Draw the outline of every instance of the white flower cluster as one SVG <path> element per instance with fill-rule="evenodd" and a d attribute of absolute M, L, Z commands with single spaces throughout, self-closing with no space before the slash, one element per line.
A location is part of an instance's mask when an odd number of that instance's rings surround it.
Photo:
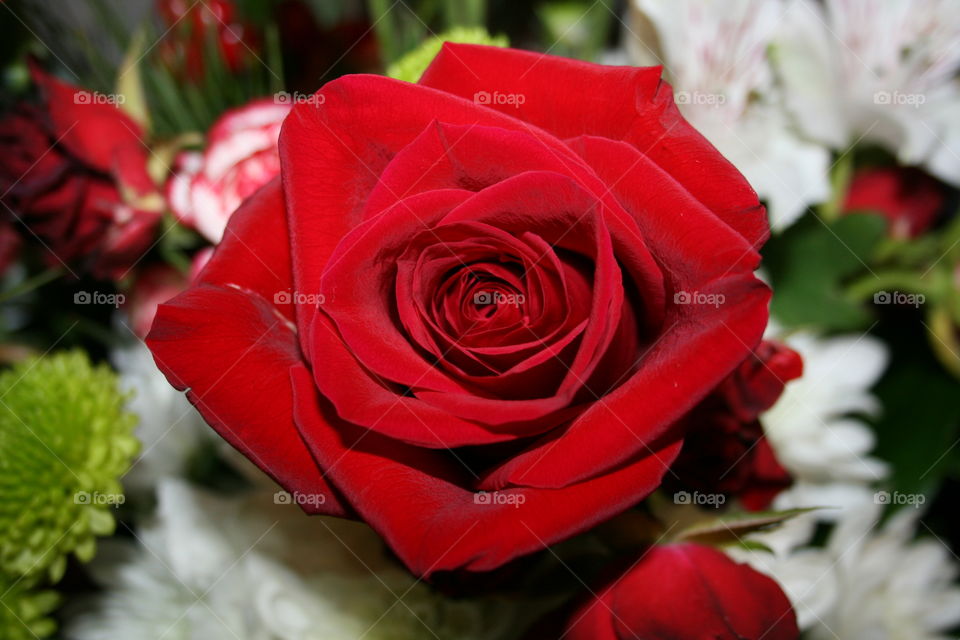
<path fill-rule="evenodd" d="M 729 553 L 776 579 L 793 602 L 801 629 L 812 639 L 893 640 L 945 640 L 943 633 L 960 623 L 960 590 L 955 583 L 960 571 L 948 547 L 919 525 L 923 510 L 912 506 L 903 508 L 881 526 L 884 505 L 873 485 L 887 475 L 887 466 L 869 455 L 875 441 L 871 430 L 865 423 L 849 417 L 850 413 L 871 414 L 881 410 L 870 390 L 885 368 L 888 356 L 882 343 L 868 336 L 821 338 L 809 333 L 797 333 L 783 339 L 804 357 L 804 377 L 789 383 L 777 404 L 761 418 L 776 455 L 793 476 L 796 484 L 776 498 L 775 508 L 826 507 L 793 519 L 778 529 L 754 537 L 773 552 L 734 550 Z M 819 520 L 835 524 L 825 547 L 811 545 Z M 932 537 L 916 541 L 917 533 Z"/>
<path fill-rule="evenodd" d="M 663 64 L 665 76 L 672 82 L 680 111 L 744 174 L 767 203 L 774 231 L 790 226 L 807 207 L 829 199 L 831 152 L 843 154 L 855 143 L 880 143 L 905 164 L 922 165 L 942 180 L 960 186 L 960 158 L 954 150 L 960 145 L 960 50 L 954 45 L 960 37 L 960 12 L 951 0 L 633 0 L 626 43 L 634 64 Z"/>
<path fill-rule="evenodd" d="M 457 601 L 441 597 L 390 559 L 378 537 L 364 524 L 340 519 L 306 516 L 293 504 L 276 504 L 271 491 L 254 492 L 232 499 L 205 494 L 180 480 L 164 479 L 158 485 L 158 509 L 153 523 L 139 529 L 135 541 L 111 540 L 94 561 L 92 573 L 106 591 L 80 606 L 69 620 L 64 636 L 70 640 L 160 639 L 201 640 L 344 640 L 362 638 L 369 640 L 435 637 L 470 639 L 499 638 L 516 623 L 514 605 L 503 601 Z"/>

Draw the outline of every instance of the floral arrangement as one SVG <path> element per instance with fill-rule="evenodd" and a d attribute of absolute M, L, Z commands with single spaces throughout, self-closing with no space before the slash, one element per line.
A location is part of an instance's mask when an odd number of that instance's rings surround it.
<path fill-rule="evenodd" d="M 4 35 L 0 146 L 0 638 L 77 640 L 446 638 L 498 640 L 729 639 L 946 640 L 960 632 L 960 536 L 953 514 L 960 487 L 960 15 L 949 0 L 573 0 L 518 3 L 455 1 L 82 0 L 62 6 L 30 0 L 0 1 Z"/>

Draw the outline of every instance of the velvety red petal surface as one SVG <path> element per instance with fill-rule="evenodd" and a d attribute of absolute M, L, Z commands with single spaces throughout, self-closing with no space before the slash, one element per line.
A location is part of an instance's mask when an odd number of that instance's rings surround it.
<path fill-rule="evenodd" d="M 324 471 L 360 516 L 380 533 L 405 564 L 416 574 L 426 576 L 438 571 L 462 568 L 474 571 L 492 570 L 519 556 L 531 553 L 589 528 L 631 506 L 654 490 L 681 447 L 676 439 L 652 444 L 656 455 L 647 456 L 602 477 L 561 490 L 520 489 L 501 493 L 504 504 L 478 502 L 476 492 L 463 488 L 471 483 L 472 475 L 458 459 L 449 453 L 408 446 L 370 431 L 340 422 L 318 394 L 311 375 L 302 365 L 291 368 L 295 397 L 296 424 Z"/>
<path fill-rule="evenodd" d="M 312 511 L 344 516 L 350 508 L 343 506 L 324 478 L 294 426 L 289 369 L 302 361 L 288 309 L 273 303 L 275 292 L 288 290 L 291 282 L 286 223 L 279 181 L 274 181 L 249 200 L 232 216 L 225 237 L 195 286 L 160 307 L 147 341 L 158 366 L 176 388 L 187 391 L 187 395 L 208 423 L 224 438 L 289 491 L 312 496 L 324 495 L 323 504 L 311 499 L 302 506 Z"/>
<path fill-rule="evenodd" d="M 799 633 L 792 606 L 780 587 L 771 579 L 711 548 L 688 543 L 653 547 L 625 574 L 604 589 L 597 598 L 572 617 L 567 637 L 573 640 L 613 640 L 635 638 L 651 640 L 797 640 Z M 610 634 L 608 624 L 614 628 Z"/>
<path fill-rule="evenodd" d="M 762 244 L 768 234 L 765 212 L 746 179 L 700 134 L 678 112 L 670 86 L 662 80 L 660 67 L 617 67 L 590 63 L 522 50 L 445 42 L 441 51 L 424 73 L 419 83 L 474 100 L 478 93 L 523 96 L 523 104 L 487 102 L 488 108 L 502 112 L 546 130 L 561 138 L 591 135 L 626 141 L 684 185 L 692 195 L 755 246 Z"/>

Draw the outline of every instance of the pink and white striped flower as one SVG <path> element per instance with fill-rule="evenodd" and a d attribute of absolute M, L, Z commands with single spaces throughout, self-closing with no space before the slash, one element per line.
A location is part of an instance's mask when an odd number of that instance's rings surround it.
<path fill-rule="evenodd" d="M 180 152 L 175 161 L 174 173 L 167 183 L 166 191 L 169 204 L 173 212 L 182 223 L 195 229 L 212 242 L 219 243 L 229 217 L 242 201 L 279 174 L 280 169 L 277 145 L 281 125 L 292 105 L 268 98 L 252 102 L 244 106 L 227 112 L 215 123 L 208 133 L 206 149 L 202 152 Z"/>

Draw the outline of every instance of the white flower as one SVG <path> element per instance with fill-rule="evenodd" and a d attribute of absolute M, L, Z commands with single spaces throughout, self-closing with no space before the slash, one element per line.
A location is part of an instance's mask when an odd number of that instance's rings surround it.
<path fill-rule="evenodd" d="M 125 486 L 135 492 L 142 492 L 153 488 L 159 477 L 180 475 L 184 473 L 189 458 L 203 442 L 213 442 L 212 432 L 183 394 L 172 387 L 158 369 L 149 350 L 140 341 L 116 350 L 111 355 L 111 359 L 119 374 L 121 387 L 133 394 L 127 406 L 139 418 L 135 434 L 142 444 L 140 455 L 123 479 Z"/>
<path fill-rule="evenodd" d="M 882 342 L 867 335 L 821 338 L 809 332 L 800 332 L 786 337 L 783 341 L 800 353 L 804 361 L 804 372 L 801 378 L 788 383 L 777 403 L 761 419 L 767 436 L 779 460 L 795 479 L 795 485 L 775 500 L 777 508 L 804 506 L 842 506 L 861 503 L 873 495 L 869 485 L 883 478 L 887 472 L 886 464 L 869 456 L 876 439 L 869 426 L 848 414 L 877 412 L 880 408 L 870 389 L 886 367 L 887 351 Z M 824 517 L 829 517 L 832 511 L 823 511 Z"/>
<path fill-rule="evenodd" d="M 945 632 L 960 623 L 960 589 L 954 583 L 960 572 L 947 547 L 934 537 L 914 541 L 922 511 L 911 507 L 903 508 L 880 528 L 882 506 L 870 501 L 844 512 L 824 548 L 802 547 L 812 534 L 809 519 L 802 518 L 780 530 L 757 537 L 775 548 L 774 556 L 760 552 L 735 551 L 731 554 L 776 579 L 794 604 L 801 627 L 812 640 L 946 640 Z"/>
<path fill-rule="evenodd" d="M 158 487 L 159 506 L 154 522 L 138 530 L 137 544 L 114 543 L 94 560 L 92 571 L 106 591 L 78 610 L 68 621 L 66 636 L 69 640 L 114 640 L 119 637 L 141 640 L 204 640 L 234 638 L 238 640 L 350 640 L 360 637 L 370 640 L 433 637 L 456 637 L 464 640 L 501 637 L 516 621 L 514 604 L 491 601 L 453 601 L 442 598 L 391 560 L 378 536 L 364 524 L 340 519 L 305 516 L 294 504 L 277 504 L 273 492 L 258 492 L 231 499 L 206 494 L 176 480 L 162 480 Z"/>
<path fill-rule="evenodd" d="M 947 181 L 960 185 L 960 86 L 955 75 L 960 71 L 960 12 L 953 0 L 826 0 L 825 6 L 813 0 L 791 0 L 774 51 L 788 106 L 807 136 L 839 150 L 862 139 L 887 146 L 903 164 L 925 164 L 930 171 Z"/>
<path fill-rule="evenodd" d="M 628 46 L 636 64 L 661 64 L 674 87 L 677 103 L 684 116 L 743 173 L 768 205 L 772 227 L 777 230 L 787 227 L 799 217 L 809 205 L 825 201 L 830 194 L 828 181 L 829 153 L 819 145 L 802 139 L 794 130 L 787 116 L 767 51 L 780 26 L 785 4 L 780 0 L 633 0 L 632 33 Z"/>

